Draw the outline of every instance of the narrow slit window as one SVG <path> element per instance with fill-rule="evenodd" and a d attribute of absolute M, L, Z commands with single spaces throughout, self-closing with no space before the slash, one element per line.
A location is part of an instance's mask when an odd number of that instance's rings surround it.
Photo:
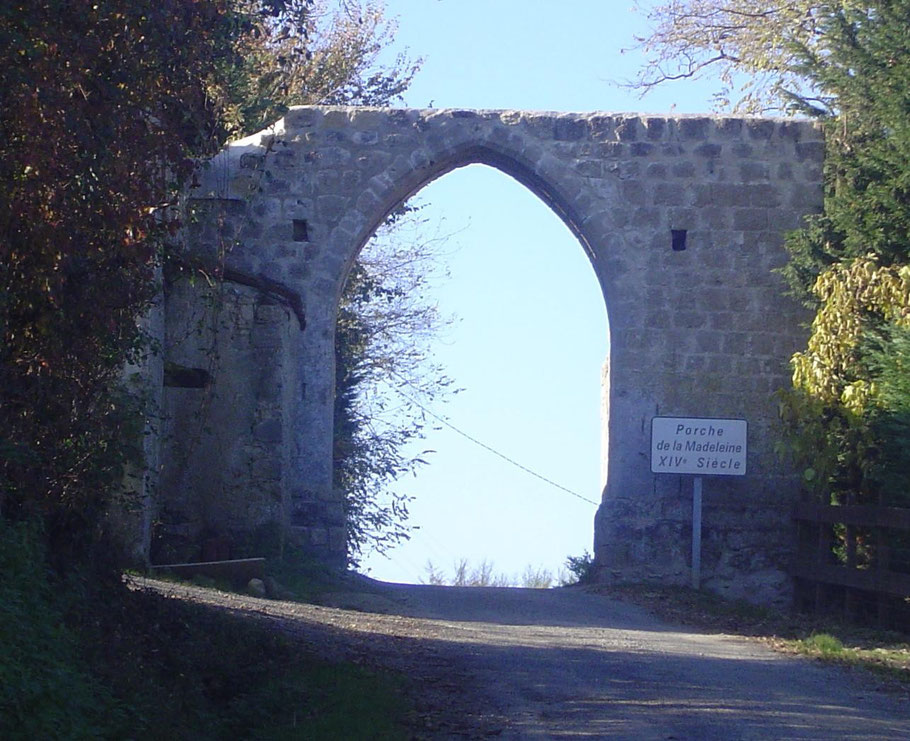
<path fill-rule="evenodd" d="M 671 229 L 671 245 L 673 251 L 686 251 L 687 230 L 683 229 Z"/>
<path fill-rule="evenodd" d="M 309 242 L 308 227 L 307 221 L 303 219 L 293 219 L 293 240 L 297 242 Z"/>

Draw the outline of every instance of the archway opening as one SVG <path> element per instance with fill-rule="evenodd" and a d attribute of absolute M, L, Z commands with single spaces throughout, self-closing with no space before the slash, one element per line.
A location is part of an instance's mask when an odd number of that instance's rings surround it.
<path fill-rule="evenodd" d="M 521 585 L 530 576 L 548 573 L 556 584 L 567 557 L 592 551 L 594 517 L 601 490 L 601 373 L 608 350 L 608 332 L 603 296 L 591 265 L 578 240 L 554 212 L 524 185 L 490 166 L 470 165 L 453 171 L 424 187 L 410 203 L 420 203 L 419 219 L 428 226 L 430 238 L 444 237 L 437 252 L 446 279 L 429 281 L 423 301 L 437 305 L 441 316 L 454 315 L 455 321 L 443 326 L 431 347 L 429 362 L 440 366 L 459 391 L 442 403 L 420 404 L 426 438 L 412 442 L 406 454 L 424 457 L 428 463 L 389 486 L 409 498 L 410 539 L 384 552 L 366 552 L 360 570 L 381 580 L 417 583 L 440 576 L 451 582 L 462 563 L 471 571 L 486 568 L 495 579 Z M 376 392 L 387 396 L 383 408 L 392 410 L 416 400 L 405 385 L 387 385 Z M 365 258 L 378 246 L 376 236 L 364 249 Z"/>

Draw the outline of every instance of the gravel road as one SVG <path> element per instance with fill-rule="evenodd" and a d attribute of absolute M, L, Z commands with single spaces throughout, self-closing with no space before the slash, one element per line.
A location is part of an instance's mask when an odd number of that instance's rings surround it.
<path fill-rule="evenodd" d="M 702 634 L 662 622 L 636 606 L 576 588 L 548 590 L 391 585 L 364 580 L 350 591 L 327 595 L 322 606 L 264 600 L 137 579 L 141 584 L 188 599 L 212 604 L 265 619 L 330 656 L 352 658 L 405 672 L 417 681 L 422 729 L 418 735 L 428 738 L 494 737 L 512 739 L 584 738 L 593 739 L 910 739 L 910 703 L 907 698 L 883 692 L 869 675 L 779 654 L 754 641 L 716 634 Z"/>

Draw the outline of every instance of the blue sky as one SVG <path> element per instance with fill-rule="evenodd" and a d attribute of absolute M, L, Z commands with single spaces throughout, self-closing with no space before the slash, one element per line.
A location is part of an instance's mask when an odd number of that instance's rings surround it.
<path fill-rule="evenodd" d="M 452 234 L 445 247 L 451 279 L 437 285 L 431 297 L 444 313 L 459 317 L 434 347 L 434 357 L 465 391 L 433 410 L 467 433 L 531 469 L 592 501 L 600 501 L 600 370 L 608 349 L 607 317 L 595 276 L 579 244 L 556 216 L 524 187 L 492 168 L 471 165 L 440 178 L 417 194 L 433 229 Z M 710 111 L 712 90 L 705 84 L 677 83 L 640 100 L 635 93 L 611 83 L 632 78 L 642 58 L 635 52 L 622 53 L 645 28 L 642 16 L 631 11 L 632 0 L 566 0 L 562 3 L 510 0 L 387 0 L 387 15 L 400 19 L 396 46 L 426 60 L 405 99 L 410 107 L 514 108 L 523 110 L 694 113 Z M 399 488 L 415 497 L 411 507 L 412 539 L 387 554 L 366 557 L 361 570 L 383 580 L 417 582 L 426 578 L 427 560 L 450 574 L 454 562 L 463 558 L 475 565 L 486 559 L 498 574 L 519 575 L 529 566 L 557 572 L 568 556 L 592 550 L 594 506 L 534 478 L 446 428 L 432 433 L 420 446 L 437 451 L 417 477 L 400 481 Z"/>

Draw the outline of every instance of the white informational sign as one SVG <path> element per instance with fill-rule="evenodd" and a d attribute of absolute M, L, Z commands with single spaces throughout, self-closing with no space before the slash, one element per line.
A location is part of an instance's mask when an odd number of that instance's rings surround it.
<path fill-rule="evenodd" d="M 652 419 L 651 450 L 651 473 L 693 474 L 699 476 L 742 476 L 746 475 L 747 429 L 747 420 L 729 419 L 656 417 Z"/>

